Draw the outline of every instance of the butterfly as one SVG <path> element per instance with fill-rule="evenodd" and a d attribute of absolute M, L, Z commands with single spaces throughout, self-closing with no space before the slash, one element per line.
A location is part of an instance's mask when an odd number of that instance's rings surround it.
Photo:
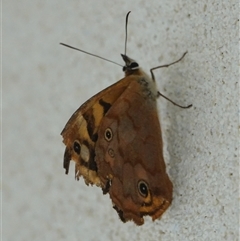
<path fill-rule="evenodd" d="M 66 146 L 63 165 L 67 175 L 71 159 L 75 162 L 75 176 L 77 180 L 82 176 L 87 184 L 95 185 L 101 187 L 104 194 L 109 194 L 114 208 L 123 222 L 133 220 L 138 226 L 144 223 L 144 216 L 149 215 L 154 220 L 160 217 L 170 205 L 172 200 L 173 185 L 167 173 L 163 155 L 163 143 L 157 108 L 157 97 L 162 96 L 176 105 L 180 106 L 169 99 L 157 90 L 155 79 L 153 72 L 156 68 L 167 67 L 182 60 L 186 53 L 178 60 L 170 64 L 150 69 L 151 77 L 142 70 L 137 62 L 126 55 L 127 35 L 128 12 L 126 16 L 126 30 L 125 53 L 121 55 L 125 64 L 123 68 L 125 76 L 117 82 L 96 94 L 79 107 L 71 117 L 64 128 L 62 132 L 63 141 Z M 63 45 L 106 60 L 106 59 L 65 44 L 61 43 Z M 179 106 L 183 108 L 189 108 L 191 105 L 185 107 Z"/>

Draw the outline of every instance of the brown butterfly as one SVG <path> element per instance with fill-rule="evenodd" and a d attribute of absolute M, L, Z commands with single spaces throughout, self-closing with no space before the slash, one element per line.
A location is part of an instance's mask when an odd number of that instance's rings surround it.
<path fill-rule="evenodd" d="M 178 60 L 170 64 L 150 69 L 151 77 L 146 74 L 139 66 L 137 62 L 126 55 L 126 50 L 127 34 L 126 34 L 125 49 L 125 54 L 121 55 L 125 63 L 123 69 L 125 77 L 114 84 L 98 93 L 87 101 L 75 112 L 67 123 L 61 134 L 64 140 L 63 141 L 66 146 L 64 157 L 64 166 L 67 175 L 69 168 L 70 160 L 75 161 L 75 175 L 78 180 L 81 175 L 87 184 L 94 184 L 102 188 L 104 194 L 109 193 L 113 206 L 119 214 L 120 219 L 124 222 L 132 220 L 138 225 L 142 225 L 144 222 L 143 216 L 148 215 L 154 220 L 160 217 L 170 205 L 172 200 L 172 192 L 173 186 L 167 174 L 163 156 L 163 143 L 157 108 L 156 100 L 160 95 L 169 100 L 157 90 L 153 70 L 163 67 L 167 67 L 178 62 L 184 57 L 186 53 Z M 127 33 L 127 25 L 129 12 L 126 17 L 126 33 Z M 71 48 L 76 49 L 68 45 L 61 44 Z M 183 108 L 188 108 L 192 105 L 185 107 L 179 106 Z M 77 49 L 78 50 L 89 54 L 87 52 Z M 177 104 L 170 100 L 173 104 Z"/>

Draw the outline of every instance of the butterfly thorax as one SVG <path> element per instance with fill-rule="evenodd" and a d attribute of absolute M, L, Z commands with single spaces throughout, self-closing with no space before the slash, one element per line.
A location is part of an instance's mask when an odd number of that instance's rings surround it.
<path fill-rule="evenodd" d="M 123 68 L 124 73 L 126 78 L 128 76 L 135 77 L 134 79 L 141 85 L 142 89 L 142 91 L 146 97 L 155 100 L 158 96 L 158 92 L 156 86 L 155 81 L 140 68 L 138 63 L 134 60 L 123 54 L 121 55 L 125 63 L 125 65 Z"/>

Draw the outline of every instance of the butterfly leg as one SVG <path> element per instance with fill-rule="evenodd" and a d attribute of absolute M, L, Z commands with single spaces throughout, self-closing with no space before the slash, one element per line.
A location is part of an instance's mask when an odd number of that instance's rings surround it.
<path fill-rule="evenodd" d="M 179 62 L 184 58 L 187 53 L 187 50 L 182 56 L 181 58 L 169 64 L 167 64 L 155 67 L 150 69 L 152 79 L 155 81 L 155 77 L 153 71 L 159 68 L 168 67 Z"/>
<path fill-rule="evenodd" d="M 158 97 L 161 96 L 172 103 L 173 104 L 181 108 L 187 109 L 188 108 L 192 107 L 192 104 L 191 104 L 187 106 L 182 106 L 176 103 L 167 97 L 162 94 L 158 91 L 157 95 L 158 93 Z"/>
<path fill-rule="evenodd" d="M 154 80 L 152 81 L 155 81 L 155 77 L 153 71 L 159 68 L 168 67 L 179 62 L 184 58 L 187 53 L 187 50 L 182 56 L 181 58 L 169 64 L 167 64 L 155 67 L 151 69 L 150 70 L 152 79 Z M 167 97 L 162 94 L 158 91 L 158 97 L 161 96 L 168 100 L 169 101 L 173 104 L 181 108 L 189 108 L 193 105 L 192 104 L 187 106 L 182 106 L 176 103 Z"/>

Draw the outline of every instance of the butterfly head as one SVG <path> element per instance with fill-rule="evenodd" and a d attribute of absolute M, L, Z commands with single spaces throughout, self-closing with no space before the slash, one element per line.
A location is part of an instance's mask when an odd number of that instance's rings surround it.
<path fill-rule="evenodd" d="M 134 60 L 128 57 L 127 55 L 121 54 L 122 57 L 125 63 L 125 67 L 124 65 L 123 70 L 127 76 L 128 75 L 133 74 L 136 70 L 140 70 L 138 69 L 140 68 L 138 63 Z"/>

